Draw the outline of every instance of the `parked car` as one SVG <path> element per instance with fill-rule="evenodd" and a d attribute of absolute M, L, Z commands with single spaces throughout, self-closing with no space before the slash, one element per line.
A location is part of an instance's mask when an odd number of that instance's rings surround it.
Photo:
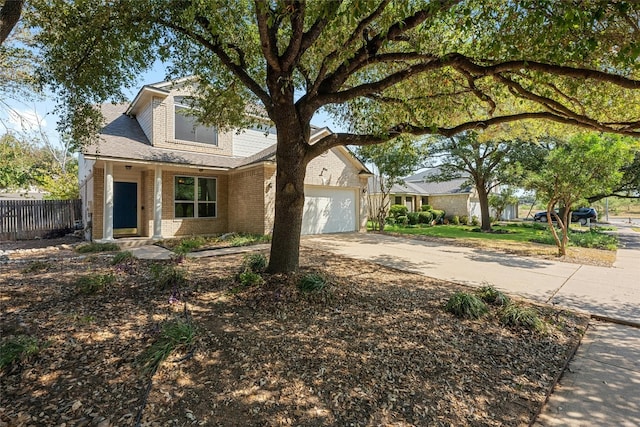
<path fill-rule="evenodd" d="M 586 225 L 588 220 L 592 222 L 597 222 L 597 213 L 594 208 L 584 207 L 578 209 L 571 212 L 571 222 L 578 222 L 582 225 Z M 547 211 L 541 211 L 534 214 L 533 219 L 538 222 L 547 221 Z M 552 221 L 557 221 L 559 215 L 559 211 L 557 209 L 551 212 Z"/>
<path fill-rule="evenodd" d="M 583 207 L 571 212 L 571 222 L 578 222 L 582 225 L 586 225 L 588 221 L 595 222 L 597 221 L 597 213 L 594 208 L 587 207 Z"/>
<path fill-rule="evenodd" d="M 536 212 L 533 217 L 533 220 L 537 222 L 547 221 L 547 211 L 539 211 L 541 212 Z M 558 210 L 556 210 L 551 212 L 551 215 L 552 221 L 557 221 L 558 217 Z"/>

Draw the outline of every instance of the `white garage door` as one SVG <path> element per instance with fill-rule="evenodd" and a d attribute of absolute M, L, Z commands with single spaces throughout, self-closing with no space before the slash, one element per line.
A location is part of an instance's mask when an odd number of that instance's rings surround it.
<path fill-rule="evenodd" d="M 349 232 L 356 231 L 356 199 L 355 190 L 349 189 L 317 188 L 310 188 L 305 188 L 305 200 L 302 229 L 302 234 L 318 234 L 340 232 Z"/>

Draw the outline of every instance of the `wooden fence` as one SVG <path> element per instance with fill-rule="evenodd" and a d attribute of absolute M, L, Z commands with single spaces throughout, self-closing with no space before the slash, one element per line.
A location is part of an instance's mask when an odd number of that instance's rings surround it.
<path fill-rule="evenodd" d="M 25 240 L 39 238 L 48 238 L 61 236 L 74 230 L 81 219 L 81 200 L 0 200 L 0 240 Z"/>

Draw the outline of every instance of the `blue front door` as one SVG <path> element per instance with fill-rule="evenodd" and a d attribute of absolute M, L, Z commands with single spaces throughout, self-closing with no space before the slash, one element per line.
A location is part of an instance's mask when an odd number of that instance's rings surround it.
<path fill-rule="evenodd" d="M 137 183 L 127 182 L 114 182 L 114 213 L 113 226 L 115 234 L 137 234 Z"/>

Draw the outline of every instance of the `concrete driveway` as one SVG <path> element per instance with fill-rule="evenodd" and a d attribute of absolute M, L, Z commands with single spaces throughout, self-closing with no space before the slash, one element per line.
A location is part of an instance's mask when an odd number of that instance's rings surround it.
<path fill-rule="evenodd" d="M 640 249 L 632 248 L 618 250 L 618 260 L 612 268 L 567 263 L 556 261 L 524 257 L 483 249 L 454 246 L 439 242 L 430 242 L 370 233 L 343 234 L 306 236 L 301 240 L 303 246 L 327 251 L 349 257 L 367 260 L 371 262 L 444 280 L 478 286 L 488 282 L 501 290 L 540 302 L 556 304 L 599 316 L 640 324 Z M 628 239 L 640 239 L 640 232 L 635 237 L 630 229 L 621 229 L 621 233 L 629 234 Z"/>

